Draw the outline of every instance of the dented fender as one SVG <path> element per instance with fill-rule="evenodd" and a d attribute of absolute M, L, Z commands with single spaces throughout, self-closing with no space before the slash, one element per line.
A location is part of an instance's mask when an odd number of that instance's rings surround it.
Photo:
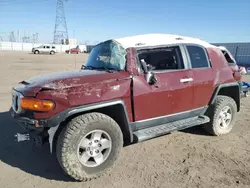
<path fill-rule="evenodd" d="M 52 153 L 53 149 L 54 141 L 54 137 L 58 129 L 62 124 L 65 120 L 76 114 L 80 114 L 86 112 L 99 109 L 105 107 L 107 107 L 117 105 L 121 105 L 123 108 L 124 112 L 124 116 L 125 128 L 129 133 L 129 139 L 132 144 L 133 140 L 133 133 L 131 128 L 130 123 L 128 112 L 126 107 L 124 101 L 120 100 L 112 100 L 114 101 L 109 101 L 98 103 L 86 105 L 79 106 L 68 109 L 54 116 L 48 120 L 48 124 L 51 125 L 50 129 L 48 130 L 50 147 L 50 150 Z"/>

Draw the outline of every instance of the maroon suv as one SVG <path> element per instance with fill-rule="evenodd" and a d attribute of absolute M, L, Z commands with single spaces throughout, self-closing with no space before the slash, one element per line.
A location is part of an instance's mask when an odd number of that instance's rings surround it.
<path fill-rule="evenodd" d="M 198 125 L 202 125 L 210 133 L 217 136 L 229 133 L 234 126 L 236 114 L 240 109 L 240 91 L 238 82 L 239 76 L 236 81 L 225 57 L 219 48 L 201 40 L 187 37 L 161 34 L 150 34 L 105 41 L 95 46 L 81 70 L 70 72 L 65 72 L 32 78 L 21 82 L 12 91 L 12 116 L 26 128 L 28 132 L 17 135 L 18 140 L 25 140 L 29 138 L 37 144 L 50 143 L 51 152 L 55 151 L 60 165 L 67 174 L 77 180 L 83 181 L 95 178 L 104 173 L 112 166 L 118 157 L 122 146 L 146 140 L 178 130 Z"/>

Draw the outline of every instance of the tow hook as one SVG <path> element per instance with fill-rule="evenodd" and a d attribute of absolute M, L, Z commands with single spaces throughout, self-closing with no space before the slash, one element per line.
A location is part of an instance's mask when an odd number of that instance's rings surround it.
<path fill-rule="evenodd" d="M 23 133 L 25 134 L 18 133 L 15 135 L 16 139 L 17 142 L 28 141 L 32 141 L 33 146 L 40 147 L 44 144 L 44 139 L 45 137 L 34 132 L 30 132 L 28 133 Z"/>

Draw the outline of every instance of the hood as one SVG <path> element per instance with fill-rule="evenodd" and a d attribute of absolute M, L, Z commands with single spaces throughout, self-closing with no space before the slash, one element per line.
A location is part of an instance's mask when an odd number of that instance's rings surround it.
<path fill-rule="evenodd" d="M 43 89 L 50 90 L 57 90 L 81 86 L 85 84 L 89 84 L 99 82 L 109 82 L 113 80 L 125 79 L 129 77 L 129 73 L 122 71 L 109 73 L 105 71 L 89 70 L 80 70 L 76 71 L 68 71 L 51 74 L 43 75 L 30 78 L 23 81 L 19 83 L 20 84 L 14 88 L 19 91 L 25 95 L 26 96 L 35 96 L 39 91 Z"/>

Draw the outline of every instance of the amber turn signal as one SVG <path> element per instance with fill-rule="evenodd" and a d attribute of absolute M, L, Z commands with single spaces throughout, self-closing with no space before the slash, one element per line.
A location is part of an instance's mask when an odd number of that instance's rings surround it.
<path fill-rule="evenodd" d="M 43 100 L 31 98 L 22 98 L 21 101 L 21 108 L 23 109 L 35 111 L 46 112 L 53 110 L 53 109 L 55 105 L 53 101 L 47 100 Z"/>

